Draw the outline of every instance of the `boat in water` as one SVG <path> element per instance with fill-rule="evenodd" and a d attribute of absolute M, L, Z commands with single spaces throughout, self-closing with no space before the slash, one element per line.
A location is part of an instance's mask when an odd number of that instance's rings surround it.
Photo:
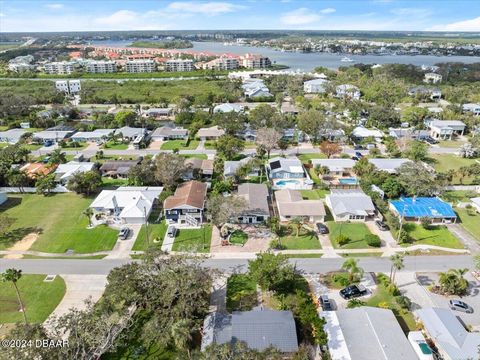
<path fill-rule="evenodd" d="M 344 62 L 354 62 L 354 60 L 346 56 L 344 57 L 339 61 Z"/>

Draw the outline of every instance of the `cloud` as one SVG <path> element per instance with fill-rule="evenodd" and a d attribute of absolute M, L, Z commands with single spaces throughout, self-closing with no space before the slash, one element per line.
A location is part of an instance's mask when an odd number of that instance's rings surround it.
<path fill-rule="evenodd" d="M 207 15 L 217 15 L 221 14 L 234 12 L 240 10 L 245 9 L 245 6 L 241 5 L 237 5 L 232 3 L 226 2 L 208 2 L 204 3 L 190 2 L 172 2 L 167 6 L 166 11 L 171 11 L 175 12 L 180 11 L 185 12 L 202 14 Z"/>
<path fill-rule="evenodd" d="M 120 30 L 164 30 L 169 27 L 165 24 L 161 24 L 156 21 L 160 18 L 158 15 L 151 12 L 141 13 L 129 10 L 119 10 L 107 16 L 95 18 L 93 21 L 96 25 L 103 29 Z"/>
<path fill-rule="evenodd" d="M 399 16 L 407 16 L 424 17 L 428 16 L 432 14 L 432 12 L 430 9 L 420 8 L 396 8 L 389 11 L 393 14 Z"/>
<path fill-rule="evenodd" d="M 57 10 L 62 9 L 64 8 L 64 4 L 58 3 L 52 3 L 48 4 L 45 4 L 45 8 L 46 7 L 53 10 Z"/>
<path fill-rule="evenodd" d="M 316 13 L 311 10 L 307 8 L 300 8 L 283 14 L 280 18 L 281 23 L 285 25 L 298 26 L 311 24 L 316 22 L 322 18 L 322 15 L 334 13 L 337 10 L 333 8 L 327 8 L 323 9 Z"/>
<path fill-rule="evenodd" d="M 438 31 L 480 31 L 480 17 L 477 17 L 477 18 L 466 20 L 451 23 L 442 25 L 436 25 L 429 29 L 427 30 Z"/>

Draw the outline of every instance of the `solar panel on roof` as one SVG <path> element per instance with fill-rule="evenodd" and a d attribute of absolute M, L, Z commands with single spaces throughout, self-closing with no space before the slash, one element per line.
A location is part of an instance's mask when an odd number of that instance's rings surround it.
<path fill-rule="evenodd" d="M 273 170 L 277 169 L 281 167 L 280 161 L 278 160 L 276 161 L 275 161 L 270 164 L 270 168 Z"/>

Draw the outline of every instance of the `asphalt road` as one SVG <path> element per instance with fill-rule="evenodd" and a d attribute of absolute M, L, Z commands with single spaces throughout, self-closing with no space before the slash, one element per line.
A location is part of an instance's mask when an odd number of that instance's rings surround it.
<path fill-rule="evenodd" d="M 83 260 L 77 259 L 0 259 L 0 272 L 4 272 L 8 268 L 17 268 L 28 274 L 72 274 L 97 275 L 108 274 L 112 269 L 133 260 L 118 259 Z M 451 256 L 422 256 L 406 257 L 404 262 L 405 266 L 404 271 L 422 272 L 431 271 L 443 271 L 453 268 L 474 268 L 472 256 L 464 255 L 453 255 Z M 307 273 L 321 273 L 338 270 L 345 259 L 341 258 L 330 259 L 312 258 L 304 258 L 300 259 L 291 259 L 298 269 Z M 204 266 L 230 272 L 236 271 L 241 272 L 246 271 L 247 259 L 205 259 Z M 376 272 L 389 272 L 391 264 L 388 258 L 372 257 L 366 257 L 359 260 L 360 265 L 365 271 Z"/>

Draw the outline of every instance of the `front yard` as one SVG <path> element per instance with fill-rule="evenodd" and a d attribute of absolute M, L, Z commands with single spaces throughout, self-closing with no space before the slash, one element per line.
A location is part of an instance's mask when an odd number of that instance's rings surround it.
<path fill-rule="evenodd" d="M 161 246 L 163 242 L 166 231 L 168 226 L 164 220 L 159 223 L 148 223 L 148 244 L 147 242 L 145 225 L 142 225 L 133 247 L 132 250 L 137 251 L 142 250 L 146 250 L 149 245 Z"/>
<path fill-rule="evenodd" d="M 198 229 L 179 229 L 172 247 L 172 251 L 182 251 L 193 252 L 208 253 L 210 249 L 211 238 L 212 234 L 212 229 L 211 225 L 205 225 Z"/>
<path fill-rule="evenodd" d="M 170 140 L 165 142 L 161 145 L 161 150 L 176 150 L 174 149 L 183 150 L 193 150 L 197 148 L 199 144 L 199 140 L 190 140 L 187 144 L 187 140 Z"/>
<path fill-rule="evenodd" d="M 330 232 L 329 235 L 331 241 L 334 248 L 349 249 L 354 249 L 371 248 L 365 240 L 365 236 L 371 234 L 370 230 L 368 228 L 364 223 L 360 222 L 352 223 L 328 221 L 327 224 Z M 337 237 L 341 235 L 347 236 L 350 240 L 346 245 L 340 246 L 337 241 Z"/>
<path fill-rule="evenodd" d="M 322 249 L 320 243 L 315 231 L 308 230 L 304 228 L 300 229 L 298 238 L 296 235 L 296 230 L 291 226 L 285 226 L 284 233 L 280 238 L 279 241 L 283 249 L 290 250 L 318 249 Z"/>
<path fill-rule="evenodd" d="M 124 150 L 128 149 L 128 144 L 123 142 L 116 141 L 116 142 L 109 140 L 111 141 L 108 141 L 102 145 L 102 149 L 120 150 Z"/>
<path fill-rule="evenodd" d="M 480 216 L 473 208 L 469 211 L 464 208 L 456 208 L 455 210 L 460 219 L 460 225 L 466 229 L 470 233 L 480 242 Z"/>
<path fill-rule="evenodd" d="M 246 311 L 250 310 L 257 305 L 257 287 L 255 281 L 251 279 L 248 275 L 244 274 L 234 274 L 228 278 L 227 283 L 226 305 L 228 312 L 237 311 Z"/>
<path fill-rule="evenodd" d="M 65 282 L 60 276 L 56 276 L 55 280 L 51 282 L 44 282 L 45 275 L 34 275 L 24 274 L 17 283 L 22 300 L 24 304 L 28 321 L 32 323 L 40 323 L 46 320 L 63 298 L 66 290 Z M 23 315 L 19 310 L 19 305 L 14 287 L 11 282 L 0 282 L 0 324 L 9 323 L 23 322 Z"/>
<path fill-rule="evenodd" d="M 415 223 L 404 223 L 403 228 L 409 235 L 412 238 L 413 242 L 412 244 L 402 244 L 402 246 L 418 245 L 419 244 L 432 245 L 450 248 L 459 249 L 463 249 L 464 247 L 458 239 L 448 230 L 446 226 L 441 225 L 435 226 L 430 226 L 427 230 L 420 225 Z"/>
<path fill-rule="evenodd" d="M 298 159 L 302 161 L 304 163 L 308 163 L 308 160 L 317 159 L 325 159 L 327 158 L 326 155 L 325 155 L 321 153 L 304 153 L 306 154 L 301 154 L 297 155 Z"/>
<path fill-rule="evenodd" d="M 33 194 L 17 195 L 9 195 L 8 201 L 0 207 L 0 212 L 15 220 L 14 224 L 10 227 L 8 234 L 0 239 L 0 249 L 7 249 L 30 233 L 38 233 L 38 238 L 29 249 L 31 250 L 56 253 L 63 253 L 70 248 L 77 253 L 84 253 L 111 250 L 117 240 L 118 231 L 103 225 L 87 230 L 88 220 L 83 212 L 93 200 L 71 193 L 46 196 Z"/>

